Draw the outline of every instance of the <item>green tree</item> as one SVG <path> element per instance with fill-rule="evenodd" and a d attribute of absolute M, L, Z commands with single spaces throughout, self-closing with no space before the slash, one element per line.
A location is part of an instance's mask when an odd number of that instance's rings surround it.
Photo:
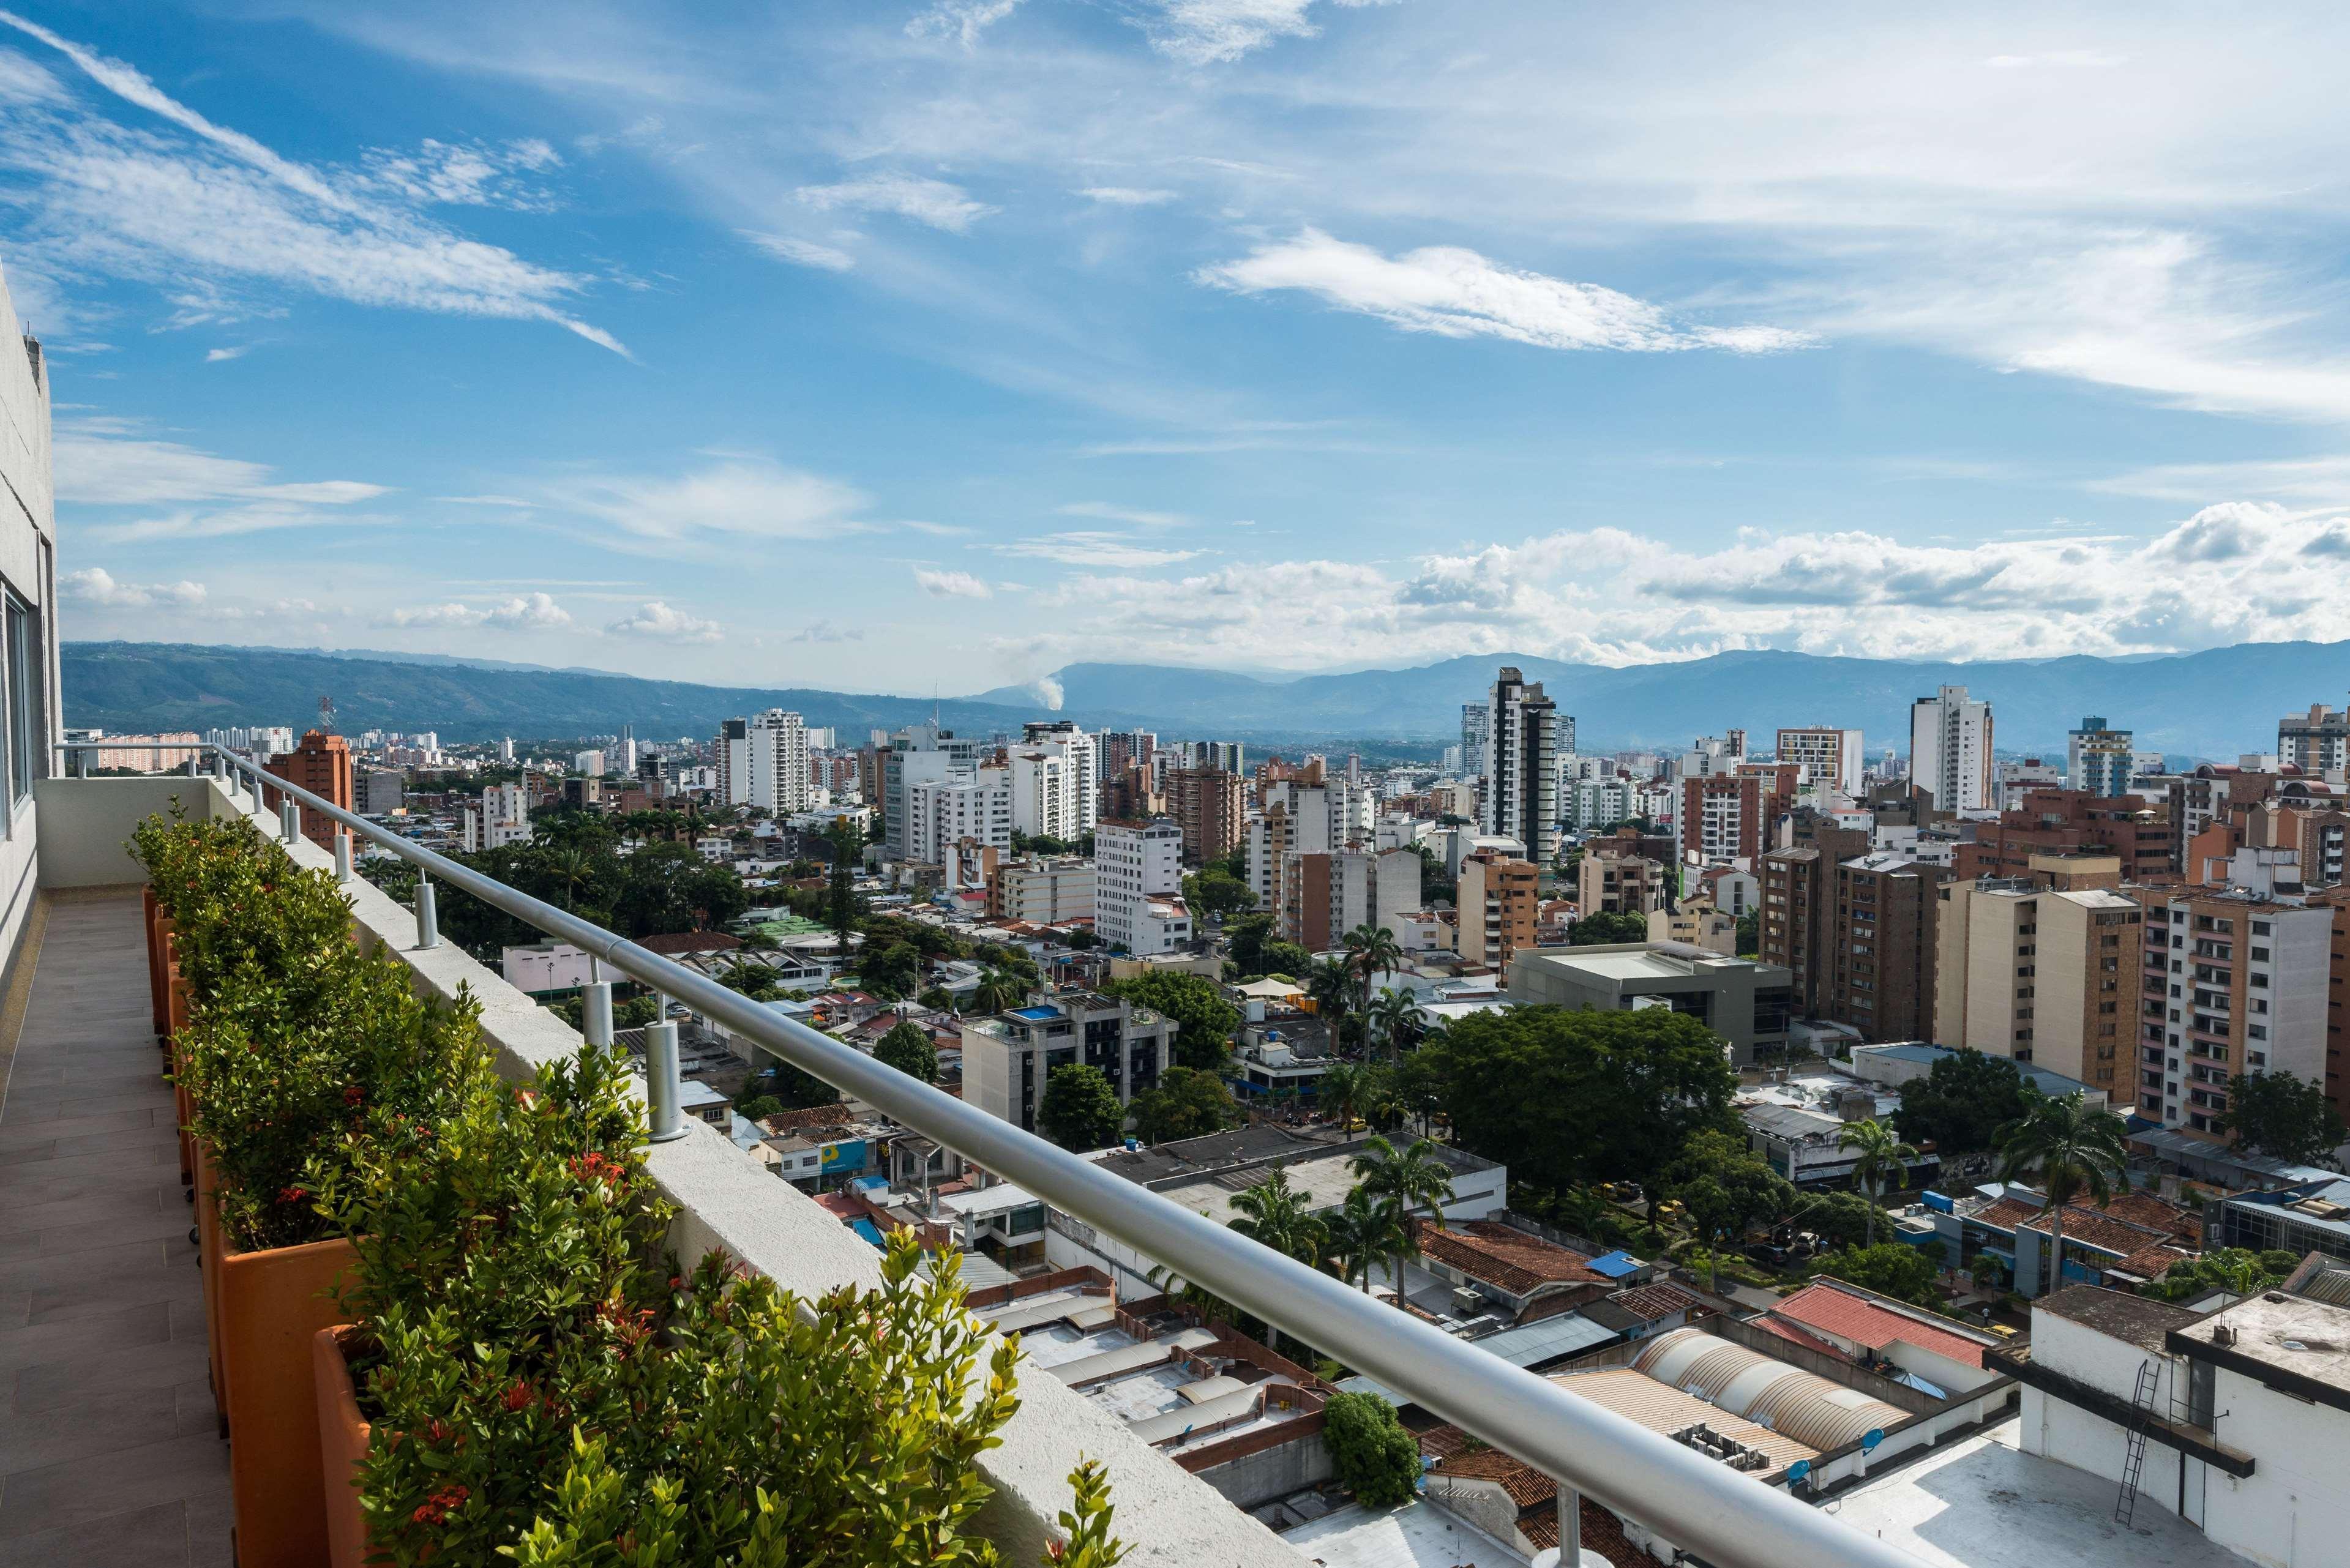
<path fill-rule="evenodd" d="M 920 986 L 921 959 L 912 945 L 897 941 L 875 949 L 869 936 L 866 949 L 858 955 L 858 978 L 868 992 L 892 1001 L 909 996 Z"/>
<path fill-rule="evenodd" d="M 1630 1179 L 1652 1186 L 1694 1133 L 1708 1127 L 1732 1133 L 1737 1126 L 1731 1104 L 1737 1082 L 1719 1037 L 1686 1014 L 1664 1009 L 1607 1012 L 1527 1005 L 1461 1018 L 1415 1054 L 1431 1060 L 1458 1145 L 1506 1163 L 1516 1177 L 1555 1189 Z"/>
<path fill-rule="evenodd" d="M 1216 1133 L 1240 1122 L 1242 1114 L 1236 1102 L 1219 1075 L 1179 1065 L 1170 1067 L 1158 1086 L 1135 1096 L 1130 1107 L 1136 1122 L 1136 1136 L 1149 1145 Z"/>
<path fill-rule="evenodd" d="M 1198 918 L 1226 918 L 1250 909 L 1255 903 L 1254 894 L 1245 880 L 1235 877 L 1220 867 L 1211 866 L 1182 879 L 1185 901 Z"/>
<path fill-rule="evenodd" d="M 951 1012 L 954 1006 L 954 999 L 951 993 L 943 987 L 933 984 L 921 992 L 917 998 L 919 1004 L 933 1012 Z"/>
<path fill-rule="evenodd" d="M 792 1110 L 837 1104 L 841 1097 L 839 1092 L 830 1085 L 789 1063 L 777 1063 L 750 1080 L 738 1100 L 766 1096 L 779 1100 L 782 1109 Z"/>
<path fill-rule="evenodd" d="M 1421 863 L 1419 884 L 1419 903 L 1424 908 L 1431 907 L 1440 899 L 1450 903 L 1457 893 L 1457 885 L 1447 873 L 1442 857 L 1423 844 L 1418 846 Z"/>
<path fill-rule="evenodd" d="M 1303 1194 L 1290 1183 L 1286 1172 L 1276 1168 L 1266 1180 L 1233 1194 L 1230 1204 L 1237 1215 L 1228 1229 L 1310 1267 L 1320 1267 L 1327 1231 L 1323 1222 L 1312 1213 Z"/>
<path fill-rule="evenodd" d="M 1343 1282 L 1358 1283 L 1367 1293 L 1370 1289 L 1370 1273 L 1378 1262 L 1395 1252 L 1399 1243 L 1396 1233 L 1406 1222 L 1399 1208 L 1391 1200 L 1378 1199 L 1358 1185 L 1350 1190 L 1340 1209 L 1326 1216 L 1326 1261 Z"/>
<path fill-rule="evenodd" d="M 2294 1163 L 2331 1165 L 2345 1137 L 2345 1122 L 2319 1084 L 2282 1071 L 2236 1075 L 2228 1081 L 2228 1107 L 2215 1121 L 2216 1129 L 2230 1136 L 2232 1146 Z"/>
<path fill-rule="evenodd" d="M 1759 955 L 1759 910 L 1752 910 L 1735 919 L 1735 950 L 1738 956 L 1751 958 Z"/>
<path fill-rule="evenodd" d="M 837 818 L 826 836 L 831 854 L 827 879 L 827 919 L 845 949 L 848 937 L 858 928 L 859 910 L 853 880 L 856 869 L 862 862 L 864 846 L 862 836 L 847 817 Z"/>
<path fill-rule="evenodd" d="M 2172 1263 L 2159 1280 L 2150 1282 L 2145 1293 L 2175 1302 L 2193 1300 L 2218 1291 L 2245 1298 L 2275 1288 L 2291 1273 L 2299 1262 L 2289 1251 L 2257 1252 L 2242 1249 L 2220 1249 L 2195 1258 L 2183 1258 Z"/>
<path fill-rule="evenodd" d="M 1918 1145 L 1930 1141 L 1943 1158 L 1993 1148 L 2000 1130 L 2024 1116 L 2023 1080 L 2014 1061 L 1970 1049 L 1938 1056 L 1926 1077 L 1904 1083 L 1893 1126 L 1902 1137 Z"/>
<path fill-rule="evenodd" d="M 1405 1213 L 1424 1210 L 1438 1229 L 1445 1229 L 1442 1206 L 1453 1199 L 1451 1170 L 1430 1142 L 1417 1140 L 1409 1149 L 1399 1150 L 1385 1137 L 1374 1137 L 1347 1162 L 1358 1186 L 1375 1199 L 1394 1200 Z"/>
<path fill-rule="evenodd" d="M 1240 1011 L 1226 1001 L 1219 985 L 1202 975 L 1160 971 L 1107 982 L 1102 989 L 1106 993 L 1159 1012 L 1179 1025 L 1174 1044 L 1174 1058 L 1185 1066 L 1207 1072 L 1220 1072 L 1229 1058 L 1232 1036 L 1242 1022 Z"/>
<path fill-rule="evenodd" d="M 1227 955 L 1244 980 L 1259 978 L 1268 971 L 1263 961 L 1265 945 L 1270 940 L 1274 926 L 1274 917 L 1266 912 L 1238 916 L 1227 921 L 1224 930 Z"/>
<path fill-rule="evenodd" d="M 1615 1246 L 1621 1227 L 1604 1195 L 1590 1188 L 1572 1188 L 1560 1194 L 1553 1209 L 1555 1221 L 1582 1239 L 1605 1247 Z"/>
<path fill-rule="evenodd" d="M 1883 1218 L 1882 1211 L 1863 1194 L 1847 1190 L 1835 1190 L 1807 1197 L 1785 1218 L 1817 1235 L 1830 1248 L 1847 1249 L 1867 1245 L 1877 1225 Z"/>
<path fill-rule="evenodd" d="M 891 1028 L 877 1044 L 873 1052 L 874 1058 L 927 1084 L 935 1083 L 938 1073 L 936 1051 L 927 1032 L 910 1021 L 901 1021 Z"/>
<path fill-rule="evenodd" d="M 1385 1042 L 1390 1063 L 1399 1061 L 1404 1048 L 1417 1043 L 1427 1018 L 1426 1011 L 1411 992 L 1383 986 L 1376 998 L 1370 1001 L 1366 1017 L 1373 1034 Z"/>
<path fill-rule="evenodd" d="M 1354 1064 L 1338 1061 L 1326 1069 L 1316 1087 L 1316 1103 L 1320 1109 L 1345 1126 L 1359 1114 L 1367 1087 L 1365 1068 Z"/>
<path fill-rule="evenodd" d="M 1400 1424 L 1394 1407 L 1376 1395 L 1341 1392 L 1331 1396 L 1324 1407 L 1324 1441 L 1331 1455 L 1338 1481 L 1367 1508 L 1397 1507 L 1412 1500 L 1422 1468 L 1417 1442 Z"/>
<path fill-rule="evenodd" d="M 1569 946 L 1591 946 L 1646 941 L 1648 935 L 1648 925 L 1644 916 L 1627 912 L 1599 912 L 1585 916 L 1569 928 L 1567 939 Z"/>
<path fill-rule="evenodd" d="M 969 1012 L 977 1015 L 998 1012 L 1018 1005 L 1026 997 L 1028 987 L 1024 981 L 1009 971 L 998 969 L 989 969 L 983 972 L 974 989 Z"/>
<path fill-rule="evenodd" d="M 2063 1285 L 2063 1208 L 2086 1195 L 2103 1208 L 2116 1191 L 2129 1189 L 2125 1119 L 2110 1110 L 2088 1107 L 2081 1093 L 2051 1098 L 2027 1082 L 2024 1091 L 2026 1112 L 2001 1135 L 2002 1179 L 2028 1176 L 2035 1179 L 2045 1195 L 2041 1211 L 2049 1220 L 2051 1238 L 2049 1277 L 2044 1288 L 2051 1291 Z"/>
<path fill-rule="evenodd" d="M 1869 1197 L 1872 1218 L 1863 1244 L 1874 1245 L 1874 1215 L 1890 1181 L 1907 1184 L 1909 1164 L 1918 1153 L 1888 1126 L 1872 1119 L 1844 1125 L 1838 1135 L 1839 1147 L 1855 1151 L 1854 1178 L 1857 1186 Z"/>
<path fill-rule="evenodd" d="M 1327 1023 L 1335 1037 L 1341 1033 L 1349 1014 L 1354 983 L 1350 967 L 1343 960 L 1320 960 L 1312 961 L 1306 973 L 1297 977 L 1305 983 L 1308 995 L 1315 1002 L 1318 1016 Z"/>
<path fill-rule="evenodd" d="M 1813 1273 L 1831 1277 L 1921 1306 L 1939 1308 L 1940 1302 L 1933 1287 L 1936 1271 L 1932 1262 L 1915 1248 L 1898 1242 L 1887 1242 L 1828 1254 L 1816 1261 Z"/>
<path fill-rule="evenodd" d="M 780 1099 L 771 1095 L 761 1095 L 750 1097 L 736 1104 L 733 1108 L 736 1114 L 755 1122 L 782 1112 L 785 1108 Z"/>
<path fill-rule="evenodd" d="M 1098 1069 L 1079 1063 L 1056 1067 L 1048 1078 L 1039 1114 L 1039 1129 L 1048 1139 L 1069 1150 L 1082 1152 L 1106 1147 L 1118 1140 L 1126 1113 L 1108 1080 Z"/>
<path fill-rule="evenodd" d="M 1755 1157 L 1742 1137 L 1708 1127 L 1692 1134 L 1663 1175 L 1671 1197 L 1682 1203 L 1701 1240 L 1734 1243 L 1742 1239 L 1747 1231 L 1787 1212 L 1798 1202 L 1794 1188 L 1762 1160 Z"/>
<path fill-rule="evenodd" d="M 1263 950 L 1265 974 L 1280 974 L 1297 981 L 1303 981 L 1309 976 L 1314 967 L 1313 956 L 1301 945 L 1285 941 L 1274 941 L 1265 944 Z"/>
<path fill-rule="evenodd" d="M 1357 978 L 1358 985 L 1357 1011 L 1367 1022 L 1370 1019 L 1373 981 L 1379 972 L 1391 972 L 1401 961 L 1401 948 L 1391 930 L 1367 921 L 1347 932 L 1342 940 L 1347 963 Z"/>
<path fill-rule="evenodd" d="M 634 937 L 706 929 L 728 924 L 749 908 L 749 896 L 733 869 L 711 865 L 687 844 L 656 843 L 644 845 L 620 860 L 619 886 L 611 909 L 615 921 L 624 933 Z"/>

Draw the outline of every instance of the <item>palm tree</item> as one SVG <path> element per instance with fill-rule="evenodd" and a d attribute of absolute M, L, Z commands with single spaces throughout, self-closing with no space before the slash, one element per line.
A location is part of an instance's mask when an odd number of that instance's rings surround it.
<path fill-rule="evenodd" d="M 2042 1213 L 2049 1219 L 2051 1239 L 2051 1290 L 2062 1287 L 2063 1208 L 2085 1193 L 2102 1209 L 2116 1192 L 2129 1190 L 2125 1119 L 2109 1109 L 2086 1107 L 2081 1092 L 2050 1098 L 2028 1081 L 2023 1085 L 2025 1113 L 1999 1132 L 2002 1180 L 2021 1175 L 2034 1175 L 2044 1194 Z"/>
<path fill-rule="evenodd" d="M 1316 1090 L 1318 1106 L 1336 1117 L 1342 1127 L 1348 1125 L 1359 1110 L 1367 1086 L 1366 1071 L 1358 1064 L 1339 1062 L 1325 1070 Z"/>
<path fill-rule="evenodd" d="M 1446 1227 L 1441 1207 L 1454 1198 L 1451 1169 L 1426 1139 L 1416 1140 L 1409 1150 L 1399 1151 L 1386 1137 L 1373 1137 L 1349 1162 L 1349 1168 L 1357 1179 L 1357 1186 L 1377 1198 L 1392 1199 L 1407 1211 L 1425 1207 L 1440 1230 Z"/>
<path fill-rule="evenodd" d="M 1018 977 L 1002 969 L 991 968 L 984 971 L 973 991 L 971 1012 L 983 1014 L 1003 1011 L 1017 1004 L 1025 998 L 1026 986 Z"/>
<path fill-rule="evenodd" d="M 1555 1206 L 1555 1214 L 1560 1223 L 1581 1237 L 1596 1244 L 1603 1244 L 1607 1241 L 1603 1231 L 1613 1220 L 1605 1197 L 1588 1188 L 1574 1188 L 1559 1196 Z"/>
<path fill-rule="evenodd" d="M 1241 1216 L 1230 1222 L 1229 1229 L 1311 1267 L 1319 1267 L 1328 1231 L 1323 1221 L 1309 1210 L 1303 1194 L 1290 1184 L 1285 1171 L 1276 1168 L 1267 1180 L 1232 1195 L 1230 1206 Z"/>
<path fill-rule="evenodd" d="M 1404 1033 L 1416 1030 L 1425 1017 L 1424 1010 L 1416 997 L 1408 992 L 1390 987 L 1382 987 L 1376 1000 L 1368 1003 L 1366 1014 L 1367 1027 L 1385 1039 L 1390 1063 L 1399 1059 Z"/>
<path fill-rule="evenodd" d="M 1839 1132 L 1839 1147 L 1856 1150 L 1853 1176 L 1870 1199 L 1865 1230 L 1865 1244 L 1874 1246 L 1874 1221 L 1888 1178 L 1907 1179 L 1909 1162 L 1917 1158 L 1918 1149 L 1902 1141 L 1891 1127 L 1873 1119 L 1845 1125 Z"/>
<path fill-rule="evenodd" d="M 1348 1010 L 1353 980 L 1345 962 L 1322 959 L 1315 962 L 1305 978 L 1307 993 L 1315 1002 L 1318 1013 L 1330 1019 L 1334 1044 Z"/>
<path fill-rule="evenodd" d="M 1341 942 L 1348 955 L 1347 962 L 1357 976 L 1360 989 L 1360 1010 L 1367 1023 L 1370 1015 L 1372 978 L 1378 973 L 1393 971 L 1401 961 L 1401 947 L 1390 929 L 1367 922 L 1346 934 Z"/>
<path fill-rule="evenodd" d="M 1392 1253 L 1397 1244 L 1395 1233 L 1404 1224 L 1399 1210 L 1393 1200 L 1378 1199 L 1359 1185 L 1350 1190 L 1342 1207 L 1325 1220 L 1326 1260 L 1342 1282 L 1358 1282 L 1367 1293 L 1370 1291 L 1370 1273 L 1378 1262 Z"/>

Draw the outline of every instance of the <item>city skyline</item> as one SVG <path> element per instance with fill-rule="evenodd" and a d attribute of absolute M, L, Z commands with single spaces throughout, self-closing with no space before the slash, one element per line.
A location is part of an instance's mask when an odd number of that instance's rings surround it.
<path fill-rule="evenodd" d="M 982 690 L 1092 657 L 1276 671 L 1358 668 L 1513 650 L 1615 665 L 1750 646 L 1952 659 L 2147 651 L 2350 632 L 2350 616 L 2294 581 L 2350 550 L 2341 317 L 2325 239 L 2343 223 L 2322 157 L 2342 114 L 2322 67 L 2344 19 L 2315 10 L 2262 32 L 2185 14 L 2072 18 L 1903 20 L 1854 10 L 1823 49 L 1747 18 L 1526 16 L 1491 6 L 942 2 L 798 9 L 788 27 L 616 10 L 381 8 L 16 6 L 0 16 L 0 177 L 24 218 L 0 263 L 54 369 L 66 594 L 77 635 L 439 649 L 699 680 L 910 691 L 951 667 Z"/>

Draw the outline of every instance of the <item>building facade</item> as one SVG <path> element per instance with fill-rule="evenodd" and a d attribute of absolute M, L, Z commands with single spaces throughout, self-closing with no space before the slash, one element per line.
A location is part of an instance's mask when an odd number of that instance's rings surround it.
<path fill-rule="evenodd" d="M 1503 667 L 1491 690 L 1485 749 L 1486 765 L 1482 826 L 1486 834 L 1513 836 L 1527 846 L 1528 857 L 1538 866 L 1549 866 L 1556 858 L 1559 814 L 1556 795 L 1555 707 L 1538 684 L 1527 684 L 1517 667 Z"/>
<path fill-rule="evenodd" d="M 2218 1139 L 2218 1121 L 2228 1106 L 2227 1084 L 2234 1075 L 2282 1072 L 2325 1085 L 2334 916 L 2331 909 L 2216 888 L 2177 887 L 2137 889 L 2144 910 L 2143 981 L 2137 1033 L 2137 1106 L 2141 1116 Z"/>
<path fill-rule="evenodd" d="M 1236 773 L 1220 768 L 1194 767 L 1171 770 L 1167 776 L 1165 794 L 1167 808 L 1182 832 L 1185 861 L 1195 866 L 1227 857 L 1242 845 L 1246 826 L 1245 781 Z"/>
<path fill-rule="evenodd" d="M 1182 901 L 1182 836 L 1180 827 L 1169 818 L 1102 820 L 1096 828 L 1096 925 L 1100 938 L 1113 950 L 1142 955 L 1175 950 L 1190 944 L 1192 934 L 1190 912 Z"/>
<path fill-rule="evenodd" d="M 1096 917 L 1096 871 L 1093 860 L 1072 856 L 1001 861 L 987 879 L 987 913 L 992 917 L 1044 925 Z"/>
<path fill-rule="evenodd" d="M 1457 888 L 1459 916 L 1457 947 L 1463 960 L 1504 970 L 1521 950 L 1533 950 L 1539 919 L 1539 869 L 1533 862 L 1482 848 L 1466 856 L 1461 862 Z"/>
<path fill-rule="evenodd" d="M 812 791 L 807 735 L 800 713 L 772 708 L 754 717 L 747 725 L 748 804 L 781 817 L 810 810 Z"/>
<path fill-rule="evenodd" d="M 273 756 L 264 765 L 267 772 L 323 798 L 347 812 L 353 806 L 354 780 L 352 757 L 346 738 L 312 730 L 306 732 L 295 751 Z M 333 819 L 306 805 L 300 808 L 303 836 L 319 846 L 331 847 L 338 827 Z"/>
<path fill-rule="evenodd" d="M 2110 729 L 2103 716 L 2085 716 L 2080 726 L 2068 733 L 2066 782 L 2068 787 L 2097 798 L 2128 795 L 2135 774 L 2135 757 L 2132 731 Z"/>
<path fill-rule="evenodd" d="M 2350 765 L 2350 707 L 2340 709 L 2314 703 L 2305 713 L 2285 717 L 2279 722 L 2276 752 L 2281 765 L 2291 765 L 2311 774 L 2340 772 Z"/>
<path fill-rule="evenodd" d="M 1797 766 L 1799 788 L 1825 787 L 1857 800 L 1863 792 L 1866 768 L 1863 731 L 1816 725 L 1778 729 L 1774 753 L 1776 762 Z"/>
<path fill-rule="evenodd" d="M 1089 992 L 1062 992 L 1026 1006 L 962 1023 L 964 1097 L 969 1104 L 1034 1134 L 1053 1071 L 1067 1065 L 1092 1065 L 1108 1079 L 1123 1104 L 1157 1086 L 1170 1063 L 1177 1025 L 1158 1012 Z"/>
<path fill-rule="evenodd" d="M 2121 1105 L 2134 1100 L 2138 976 L 2142 966 L 2143 913 L 2137 899 L 2108 888 L 2058 891 L 2037 880 L 1987 879 L 1949 883 L 1938 889 L 1933 1043 L 2038 1064 L 2097 1090 Z"/>
<path fill-rule="evenodd" d="M 1990 703 L 1971 700 L 1965 686 L 1942 686 L 1933 697 L 1918 699 L 1912 708 L 1909 764 L 1911 783 L 1930 792 L 1934 809 L 1953 813 L 1986 810 L 1991 805 L 1993 722 Z"/>

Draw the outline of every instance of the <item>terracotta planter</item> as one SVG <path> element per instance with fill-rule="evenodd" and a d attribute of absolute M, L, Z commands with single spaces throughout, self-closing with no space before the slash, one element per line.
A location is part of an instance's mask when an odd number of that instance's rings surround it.
<path fill-rule="evenodd" d="M 191 1139 L 193 1164 L 194 1211 L 207 1338 L 209 1376 L 218 1414 L 219 1436 L 230 1436 L 226 1399 L 226 1378 L 221 1354 L 221 1291 L 219 1274 L 222 1248 L 215 1173 L 207 1147 Z"/>
<path fill-rule="evenodd" d="M 175 1040 L 167 1037 L 168 1068 L 172 1077 L 179 1146 L 182 1184 L 185 1187 L 194 1186 L 197 1165 L 192 1128 L 193 1117 L 192 1098 L 181 1075 L 182 1054 Z"/>
<path fill-rule="evenodd" d="M 371 1426 L 361 1416 L 343 1346 L 344 1336 L 355 1332 L 348 1324 L 319 1330 L 312 1341 L 316 1411 L 321 1465 L 321 1498 L 325 1512 L 328 1549 L 326 1562 L 333 1568 L 362 1568 L 372 1550 L 358 1489 L 357 1467 L 369 1449 Z"/>
<path fill-rule="evenodd" d="M 160 1036 L 166 1033 L 164 986 L 162 912 L 151 884 L 142 887 L 142 917 L 147 946 L 153 1032 Z"/>
<path fill-rule="evenodd" d="M 233 1499 L 237 1524 L 239 1568 L 317 1568 L 328 1551 L 312 1339 L 344 1317 L 330 1293 L 345 1282 L 355 1262 L 350 1244 L 343 1239 L 245 1253 L 229 1250 L 224 1236 L 216 1236 L 213 1299 L 222 1404 L 229 1427 Z"/>

